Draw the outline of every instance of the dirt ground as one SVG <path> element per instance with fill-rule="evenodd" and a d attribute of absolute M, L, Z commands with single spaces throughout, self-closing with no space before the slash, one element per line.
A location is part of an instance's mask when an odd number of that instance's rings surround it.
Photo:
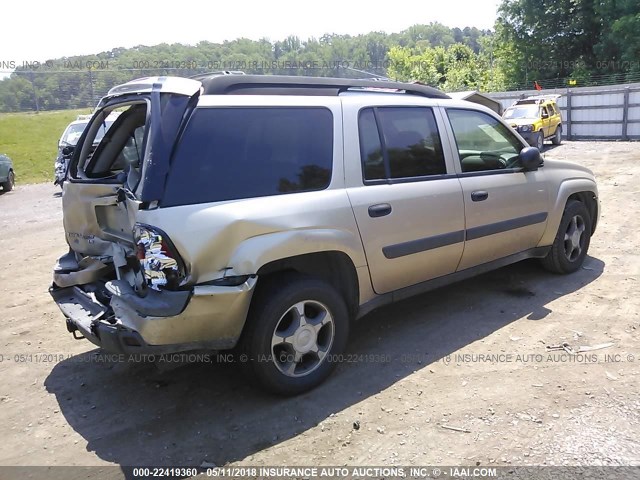
<path fill-rule="evenodd" d="M 338 466 L 373 465 L 640 465 L 640 296 L 640 190 L 640 143 L 567 142 L 558 148 L 547 147 L 546 157 L 572 160 L 592 168 L 598 177 L 603 212 L 584 267 L 570 277 L 547 274 L 533 261 L 521 263 L 378 310 L 361 320 L 353 329 L 348 351 L 353 361 L 340 365 L 328 382 L 310 393 L 287 399 L 269 396 L 245 384 L 236 366 L 227 364 L 131 365 L 103 355 L 86 340 L 76 342 L 66 330 L 63 318 L 47 292 L 55 259 L 65 250 L 59 192 L 52 184 L 21 186 L 0 197 L 0 250 L 3 256 L 0 285 L 4 313 L 0 333 L 0 465 L 191 465 L 334 465 Z M 612 345 L 573 356 L 546 348 L 566 342 L 573 348 Z"/>

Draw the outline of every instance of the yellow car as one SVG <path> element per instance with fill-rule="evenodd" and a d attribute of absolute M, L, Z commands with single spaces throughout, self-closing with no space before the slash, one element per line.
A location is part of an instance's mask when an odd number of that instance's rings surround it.
<path fill-rule="evenodd" d="M 562 118 L 559 107 L 556 102 L 560 95 L 554 95 L 544 96 L 542 95 L 529 97 L 518 101 L 504 111 L 503 117 L 530 145 L 542 150 L 546 139 L 551 139 L 554 145 L 560 145 L 562 138 Z"/>

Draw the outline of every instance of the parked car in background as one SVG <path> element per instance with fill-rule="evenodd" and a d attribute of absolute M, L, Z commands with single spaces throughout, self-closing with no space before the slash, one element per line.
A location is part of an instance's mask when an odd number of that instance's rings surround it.
<path fill-rule="evenodd" d="M 69 159 L 78 141 L 92 117 L 92 115 L 78 115 L 77 119 L 69 124 L 64 131 L 59 141 L 58 148 L 58 153 L 54 165 L 54 184 L 62 186 L 66 177 Z M 118 112 L 113 112 L 103 123 L 99 128 L 98 132 L 94 140 L 94 145 L 98 144 L 119 114 Z"/>
<path fill-rule="evenodd" d="M 13 164 L 11 159 L 7 156 L 3 154 L 0 154 L 0 184 L 4 192 L 8 192 L 12 190 L 15 184 L 15 174 Z"/>
<path fill-rule="evenodd" d="M 517 101 L 503 112 L 503 117 L 530 145 L 542 150 L 546 139 L 551 139 L 554 145 L 560 145 L 562 138 L 562 117 L 556 101 L 561 95 L 540 95 L 538 96 L 533 96 Z"/>

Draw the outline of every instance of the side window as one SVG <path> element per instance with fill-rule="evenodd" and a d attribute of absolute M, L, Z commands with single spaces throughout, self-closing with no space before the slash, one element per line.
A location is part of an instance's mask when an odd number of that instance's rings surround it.
<path fill-rule="evenodd" d="M 162 204 L 166 206 L 213 202 L 326 189 L 330 183 L 333 159 L 333 116 L 330 110 L 319 107 L 297 108 L 283 107 L 241 108 L 198 108 L 189 121 L 172 161 Z"/>
<path fill-rule="evenodd" d="M 365 181 L 388 179 L 401 179 L 446 174 L 446 165 L 434 115 L 430 108 L 418 107 L 378 107 L 362 109 L 359 120 L 360 143 L 364 177 Z"/>
<path fill-rule="evenodd" d="M 145 129 L 143 125 L 135 129 L 130 137 L 129 137 L 113 165 L 111 170 L 124 170 L 129 165 L 139 166 L 142 160 L 143 153 L 142 151 Z"/>
<path fill-rule="evenodd" d="M 364 175 L 365 180 L 378 180 L 387 178 L 382 150 L 382 146 L 375 118 L 374 112 L 372 108 L 367 108 L 361 112 L 359 120 L 359 128 L 360 146 Z"/>
<path fill-rule="evenodd" d="M 448 109 L 447 112 L 457 145 L 462 171 L 467 172 L 494 170 L 517 167 L 518 155 L 523 147 L 520 142 L 507 127 L 493 117 L 483 112 L 473 110 L 457 109 Z"/>
<path fill-rule="evenodd" d="M 547 117 L 549 116 L 549 112 L 546 106 L 543 106 L 542 109 L 542 117 Z"/>

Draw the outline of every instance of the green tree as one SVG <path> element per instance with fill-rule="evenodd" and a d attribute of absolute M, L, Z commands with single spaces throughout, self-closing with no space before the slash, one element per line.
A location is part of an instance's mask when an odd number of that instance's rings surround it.
<path fill-rule="evenodd" d="M 502 0 L 496 23 L 496 43 L 495 55 L 502 65 L 508 82 L 517 85 L 531 85 L 534 80 L 557 80 L 573 76 L 585 82 L 594 74 L 605 73 L 626 73 L 638 67 L 638 60 L 640 52 L 640 6 L 636 0 Z"/>
<path fill-rule="evenodd" d="M 485 59 L 483 43 L 491 34 L 474 28 L 452 29 L 438 23 L 416 25 L 397 33 L 372 32 L 357 36 L 329 34 L 305 40 L 292 36 L 273 42 L 264 38 L 257 41 L 243 38 L 217 43 L 202 41 L 195 45 L 163 44 L 152 46 L 139 45 L 131 48 L 116 48 L 91 55 L 52 59 L 53 67 L 44 67 L 32 72 L 19 67 L 11 76 L 0 81 L 0 111 L 19 111 L 35 109 L 37 97 L 39 108 L 46 110 L 91 107 L 114 86 L 140 77 L 162 75 L 190 76 L 223 69 L 241 69 L 249 73 L 335 76 L 360 78 L 378 75 L 426 79 L 431 83 L 441 86 L 445 84 L 444 72 L 450 72 L 448 87 L 473 83 L 475 78 L 485 79 L 487 75 L 471 65 L 466 50 L 452 49 L 447 58 L 447 49 L 459 43 L 473 51 L 473 62 L 482 59 L 481 68 L 489 68 L 494 62 Z M 386 69 L 393 48 L 403 46 L 409 49 L 408 57 L 423 56 L 410 73 L 400 69 Z M 102 62 L 108 67 L 88 70 L 87 62 Z M 285 61 L 296 67 L 283 69 Z M 393 55 L 401 55 L 400 50 Z"/>
<path fill-rule="evenodd" d="M 477 54 L 467 45 L 456 43 L 446 48 L 441 46 L 413 49 L 398 47 L 393 47 L 388 54 L 391 64 L 389 70 L 391 77 L 406 81 L 416 81 L 448 91 L 475 90 L 483 91 L 500 90 L 504 85 L 504 75 L 498 70 L 493 68 L 490 54 L 484 53 Z"/>

